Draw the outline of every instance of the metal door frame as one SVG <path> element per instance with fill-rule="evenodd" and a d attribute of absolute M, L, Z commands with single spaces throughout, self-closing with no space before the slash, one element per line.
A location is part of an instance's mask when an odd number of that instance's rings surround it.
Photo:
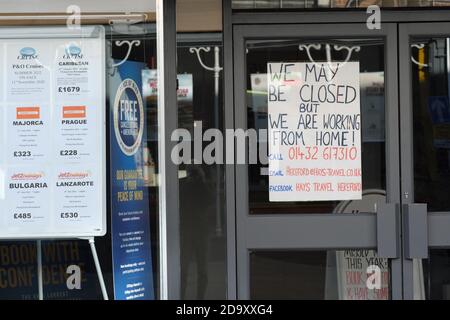
<path fill-rule="evenodd" d="M 402 204 L 414 204 L 414 170 L 413 139 L 413 116 L 411 78 L 411 60 L 403 57 L 411 57 L 410 37 L 415 36 L 446 37 L 450 36 L 450 22 L 436 22 L 434 23 L 399 23 L 399 62 L 400 80 L 399 84 L 400 94 L 400 109 L 402 120 L 406 120 L 400 122 L 401 160 L 401 174 L 402 178 L 401 185 Z M 425 248 L 427 257 L 429 248 L 446 248 L 450 247 L 450 212 L 426 212 L 425 226 L 415 226 L 424 231 L 413 235 L 415 241 L 421 241 L 417 245 Z M 413 284 L 413 260 L 408 258 L 403 253 L 404 296 L 404 299 L 413 299 L 414 295 Z M 403 249 L 408 245 L 404 238 Z M 425 257 L 422 255 L 416 257 L 419 259 Z"/>
<path fill-rule="evenodd" d="M 248 174 L 246 165 L 236 165 L 234 174 L 236 214 L 236 277 L 236 297 L 240 299 L 248 299 L 250 295 L 249 250 L 256 249 L 328 249 L 377 248 L 377 241 L 383 238 L 383 229 L 377 231 L 377 215 L 372 213 L 346 214 L 312 214 L 290 215 L 275 214 L 260 216 L 248 216 Z M 382 24 L 381 30 L 368 30 L 364 24 L 297 24 L 263 25 L 233 25 L 234 109 L 234 128 L 247 129 L 247 122 L 245 96 L 246 81 L 245 54 L 245 39 L 320 37 L 326 38 L 345 37 L 385 38 L 385 104 L 386 126 L 386 174 L 387 202 L 394 204 L 400 202 L 400 182 L 398 126 L 398 107 L 397 24 Z M 402 296 L 401 258 L 391 259 L 391 298 L 400 300 Z M 397 237 L 400 237 L 400 230 L 397 230 Z M 395 216 L 395 209 L 390 214 Z"/>

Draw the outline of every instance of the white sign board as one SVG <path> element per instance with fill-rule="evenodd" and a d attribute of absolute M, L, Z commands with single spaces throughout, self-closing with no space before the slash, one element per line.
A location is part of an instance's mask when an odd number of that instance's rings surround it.
<path fill-rule="evenodd" d="M 0 144 L 2 152 L 0 156 L 0 239 L 30 238 L 66 238 L 104 235 L 106 231 L 105 164 L 105 70 L 104 29 L 98 26 L 71 30 L 65 27 L 37 28 L 8 28 L 0 30 L 0 64 L 2 71 L 0 75 Z"/>
<path fill-rule="evenodd" d="M 361 249 L 359 250 L 350 250 L 336 251 L 338 282 L 338 291 L 340 300 L 387 300 L 389 297 L 389 276 L 388 259 L 379 258 L 374 250 Z"/>
<path fill-rule="evenodd" d="M 269 193 L 270 201 L 309 201 L 361 199 L 361 122 L 360 111 L 359 62 L 335 63 L 268 63 L 267 67 L 269 166 Z"/>

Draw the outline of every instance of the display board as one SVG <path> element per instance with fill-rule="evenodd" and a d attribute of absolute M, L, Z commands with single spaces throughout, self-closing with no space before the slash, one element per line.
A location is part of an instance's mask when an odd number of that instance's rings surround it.
<path fill-rule="evenodd" d="M 360 71 L 358 62 L 316 63 L 278 63 L 268 63 L 267 73 L 269 164 L 269 201 L 316 201 L 361 199 L 362 186 L 361 182 L 361 126 L 360 103 Z"/>
<path fill-rule="evenodd" d="M 2 152 L 0 156 L 0 239 L 18 239 L 67 238 L 99 236 L 106 234 L 105 151 L 105 69 L 104 29 L 100 26 L 88 26 L 72 30 L 65 27 L 0 28 L 0 110 L 0 144 Z"/>

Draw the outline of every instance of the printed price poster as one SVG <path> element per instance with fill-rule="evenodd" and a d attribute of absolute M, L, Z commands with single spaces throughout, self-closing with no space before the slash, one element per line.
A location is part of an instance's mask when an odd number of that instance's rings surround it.
<path fill-rule="evenodd" d="M 50 107 L 47 103 L 33 106 L 21 106 L 6 104 L 7 122 L 7 135 L 6 148 L 8 156 L 7 163 L 14 164 L 44 164 L 49 161 L 49 157 L 51 152 L 50 135 L 51 126 L 50 113 Z"/>
<path fill-rule="evenodd" d="M 52 52 L 53 46 L 48 44 L 47 41 L 37 40 L 10 40 L 2 39 L 6 48 L 6 72 L 4 73 L 6 78 L 6 93 L 7 101 L 21 101 L 25 102 L 38 101 L 42 101 L 49 102 L 51 94 L 51 68 L 53 57 Z"/>
<path fill-rule="evenodd" d="M 7 212 L 4 216 L 5 222 L 10 230 L 17 230 L 18 232 L 31 231 L 36 228 L 43 230 L 47 229 L 50 222 L 49 209 L 50 188 L 51 184 L 47 170 L 33 170 L 29 167 L 21 167 L 8 170 L 7 175 L 7 189 L 6 193 L 7 205 Z"/>
<path fill-rule="evenodd" d="M 102 134 L 101 129 L 98 125 L 101 121 L 101 113 L 98 112 L 96 103 L 92 102 L 82 105 L 81 103 L 57 104 L 55 117 L 56 119 L 55 151 L 54 156 L 62 162 L 87 162 L 91 161 L 102 147 L 101 141 L 91 138 Z"/>
<path fill-rule="evenodd" d="M 98 99 L 99 93 L 98 83 L 102 83 L 103 74 L 96 65 L 104 59 L 100 57 L 102 44 L 95 39 L 85 39 L 78 41 L 74 40 L 61 45 L 56 45 L 56 57 L 54 81 L 55 97 L 55 116 L 57 120 L 55 157 L 63 162 L 68 161 L 87 162 L 91 161 L 102 147 L 102 142 L 91 137 L 100 136 L 102 127 L 98 125 L 102 120 Z"/>
<path fill-rule="evenodd" d="M 359 62 L 335 63 L 284 63 L 268 63 L 267 67 L 269 159 L 269 193 L 270 201 L 313 201 L 361 199 L 362 186 L 361 182 L 361 120 L 360 111 Z"/>
<path fill-rule="evenodd" d="M 68 99 L 84 99 L 95 94 L 96 85 L 102 75 L 95 72 L 94 64 L 100 59 L 101 45 L 96 39 L 84 39 L 77 41 L 72 41 L 64 44 L 57 47 L 56 51 L 57 61 L 54 80 L 55 82 L 56 99 L 60 101 L 65 101 Z"/>
<path fill-rule="evenodd" d="M 62 229 L 72 228 L 76 225 L 83 229 L 93 225 L 97 225 L 101 224 L 101 218 L 90 209 L 96 206 L 96 201 L 102 197 L 102 191 L 99 187 L 98 182 L 100 180 L 99 173 L 95 168 L 95 164 L 91 166 L 81 165 L 77 167 L 71 166 L 69 170 L 64 166 L 59 167 L 54 171 L 55 191 L 59 196 L 59 201 L 56 203 L 55 210 L 58 214 L 56 226 Z"/>
<path fill-rule="evenodd" d="M 103 235 L 106 218 L 104 195 L 105 181 L 104 141 L 105 129 L 104 31 L 102 27 L 83 27 L 76 35 L 64 36 L 66 32 L 74 32 L 62 27 L 46 28 L 24 28 L 0 31 L 0 62 L 5 70 L 0 76 L 1 91 L 0 110 L 0 144 L 5 152 L 0 158 L 0 199 L 3 203 L 2 219 L 0 219 L 0 238 L 70 237 Z M 16 32 L 21 35 L 16 39 L 2 38 L 3 32 Z"/>

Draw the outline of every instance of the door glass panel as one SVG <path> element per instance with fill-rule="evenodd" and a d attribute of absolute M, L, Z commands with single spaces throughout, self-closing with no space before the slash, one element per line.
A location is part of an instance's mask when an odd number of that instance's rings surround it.
<path fill-rule="evenodd" d="M 179 169 L 180 265 L 180 299 L 225 299 L 227 292 L 227 250 L 226 246 L 227 240 L 225 209 L 225 166 L 221 164 L 191 163 L 179 164 Z M 223 93 L 223 68 L 222 20 L 222 1 L 201 0 L 197 1 L 187 0 L 177 0 L 177 51 L 178 107 L 178 127 L 188 131 L 194 136 L 194 127 L 200 127 L 203 132 L 214 129 L 222 130 L 224 106 L 222 101 Z"/>
<path fill-rule="evenodd" d="M 411 42 L 411 70 L 413 113 L 414 191 L 414 203 L 426 203 L 429 212 L 450 212 L 450 183 L 450 80 L 450 38 L 442 37 L 412 37 Z M 450 299 L 450 251 L 446 249 L 434 249 L 429 251 L 429 259 L 414 260 L 414 296 L 422 299 L 445 300 Z"/>
<path fill-rule="evenodd" d="M 423 279 L 422 284 L 419 288 L 421 295 L 426 297 L 426 299 L 435 300 L 450 300 L 450 274 L 449 270 L 450 266 L 450 250 L 446 249 L 434 249 L 429 251 L 429 258 L 422 261 Z"/>
<path fill-rule="evenodd" d="M 449 90 L 450 62 L 449 48 L 450 38 L 431 38 L 413 38 L 411 45 L 411 68 L 413 108 L 414 170 L 414 202 L 419 203 L 427 203 L 429 211 L 450 211 L 450 160 L 450 117 Z"/>
<path fill-rule="evenodd" d="M 348 61 L 360 63 L 360 88 L 362 129 L 361 127 L 362 143 L 362 177 L 363 197 L 374 194 L 385 194 L 386 186 L 385 133 L 384 58 L 385 47 L 383 39 L 310 39 L 306 40 L 250 40 L 246 41 L 247 53 L 246 65 L 247 71 L 247 128 L 256 130 L 267 129 L 267 62 L 341 62 Z M 248 176 L 249 182 L 249 214 L 266 214 L 323 213 L 342 212 L 343 204 L 348 202 L 330 201 L 300 202 L 269 202 L 268 178 L 265 166 L 259 164 L 249 164 Z M 366 212 L 374 212 L 373 206 L 365 206 Z"/>
<path fill-rule="evenodd" d="M 374 250 L 343 250 L 341 251 L 254 251 L 250 253 L 250 291 L 251 299 L 293 299 L 342 300 L 384 300 L 389 299 L 389 267 L 386 259 L 378 259 Z"/>

